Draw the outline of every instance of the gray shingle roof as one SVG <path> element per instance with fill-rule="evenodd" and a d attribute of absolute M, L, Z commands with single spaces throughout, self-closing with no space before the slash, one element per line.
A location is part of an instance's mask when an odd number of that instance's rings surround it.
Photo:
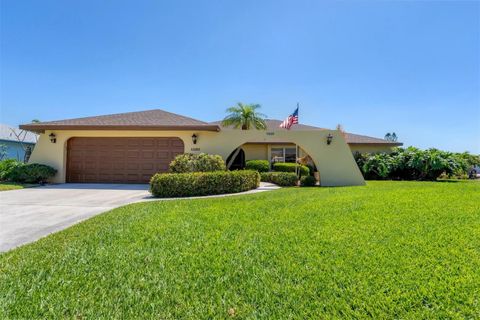
<path fill-rule="evenodd" d="M 73 129 L 78 130 L 95 129 L 99 130 L 118 129 L 124 130 L 126 129 L 137 130 L 156 129 L 169 130 L 190 128 L 192 129 L 216 131 L 219 127 L 214 125 L 198 120 L 173 113 L 158 109 L 125 113 L 70 119 L 20 125 L 19 127 L 41 132 L 45 130 L 58 130 Z"/>
<path fill-rule="evenodd" d="M 377 138 L 368 136 L 349 133 L 346 133 L 346 137 L 347 143 L 352 144 L 377 144 L 394 145 L 398 146 L 403 145 L 403 143 L 397 142 L 388 141 L 384 139 Z"/>

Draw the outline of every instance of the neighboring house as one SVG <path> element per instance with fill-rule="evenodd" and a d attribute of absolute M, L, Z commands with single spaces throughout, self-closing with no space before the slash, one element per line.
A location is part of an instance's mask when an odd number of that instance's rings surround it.
<path fill-rule="evenodd" d="M 28 132 L 14 128 L 4 124 L 0 124 L 0 152 L 2 153 L 3 159 L 15 159 L 19 161 L 25 161 L 25 151 L 29 149 L 33 150 L 34 147 L 37 140 L 37 135 L 31 132 Z"/>
<path fill-rule="evenodd" d="M 209 123 L 161 110 L 144 111 L 20 125 L 20 128 L 40 133 L 40 137 L 30 161 L 47 164 L 58 170 L 53 182 L 98 182 L 121 183 L 146 183 L 155 172 L 167 172 L 170 161 L 177 155 L 183 153 L 201 153 L 220 154 L 228 164 L 240 164 L 246 159 L 261 159 L 289 161 L 294 162 L 296 158 L 309 154 L 319 172 L 321 186 L 364 185 L 364 180 L 353 158 L 352 150 L 389 150 L 392 146 L 401 145 L 383 140 L 350 134 L 346 134 L 346 141 L 342 132 L 303 125 L 294 125 L 291 130 L 279 128 L 280 120 L 267 120 L 268 130 L 245 130 L 222 127 L 218 122 Z"/>

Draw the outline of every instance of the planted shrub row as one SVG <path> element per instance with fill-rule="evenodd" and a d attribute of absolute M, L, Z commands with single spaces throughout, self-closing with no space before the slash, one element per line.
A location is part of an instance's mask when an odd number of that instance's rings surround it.
<path fill-rule="evenodd" d="M 25 164 L 16 160 L 8 159 L 0 162 L 0 180 L 5 181 L 15 182 L 22 183 L 45 183 L 48 179 L 52 177 L 56 174 L 57 170 L 49 166 L 41 164 L 34 163 L 30 164 Z"/>
<path fill-rule="evenodd" d="M 308 176 L 310 173 L 310 169 L 306 166 L 293 163 L 278 162 L 273 164 L 273 171 L 282 172 L 291 172 L 295 173 L 296 168 L 298 168 L 301 177 L 302 176 Z"/>
<path fill-rule="evenodd" d="M 204 172 L 182 173 L 170 173 L 156 174 L 151 178 L 150 185 L 150 191 L 153 196 L 162 198 L 171 197 L 179 197 L 202 196 L 220 194 L 234 193 L 251 190 L 259 187 L 260 179 L 259 173 L 255 171 L 245 170 L 239 171 L 226 171 Z"/>
<path fill-rule="evenodd" d="M 296 186 L 298 178 L 294 172 L 262 172 L 261 174 L 260 172 L 260 177 L 261 181 L 266 182 L 268 182 L 276 184 L 280 186 Z"/>
<path fill-rule="evenodd" d="M 255 170 L 259 172 L 266 172 L 270 171 L 270 164 L 268 160 L 250 160 L 246 161 L 246 169 L 251 170 Z"/>

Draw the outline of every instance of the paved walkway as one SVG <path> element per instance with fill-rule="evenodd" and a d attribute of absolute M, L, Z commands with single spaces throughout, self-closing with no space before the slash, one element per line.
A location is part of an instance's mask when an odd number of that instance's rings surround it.
<path fill-rule="evenodd" d="M 0 252 L 6 251 L 18 246 L 35 241 L 51 233 L 59 231 L 86 219 L 117 207 L 136 202 L 158 200 L 174 200 L 172 199 L 153 199 L 148 191 L 148 185 L 102 184 L 59 184 L 40 187 L 0 192 Z M 278 187 L 271 184 L 261 183 L 260 188 L 241 193 L 225 195 L 208 196 L 213 197 L 233 196 L 241 194 L 249 194 L 277 189 Z"/>

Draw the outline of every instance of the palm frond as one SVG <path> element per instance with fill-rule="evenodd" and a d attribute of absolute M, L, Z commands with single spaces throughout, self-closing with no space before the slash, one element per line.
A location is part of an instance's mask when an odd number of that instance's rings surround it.
<path fill-rule="evenodd" d="M 236 128 L 242 127 L 242 129 L 247 130 L 251 129 L 252 127 L 258 129 L 266 129 L 266 124 L 264 120 L 266 117 L 266 115 L 255 111 L 261 107 L 259 104 L 244 104 L 239 102 L 234 106 L 230 107 L 226 109 L 226 112 L 229 113 L 222 122 L 222 126 L 232 126 Z"/>

